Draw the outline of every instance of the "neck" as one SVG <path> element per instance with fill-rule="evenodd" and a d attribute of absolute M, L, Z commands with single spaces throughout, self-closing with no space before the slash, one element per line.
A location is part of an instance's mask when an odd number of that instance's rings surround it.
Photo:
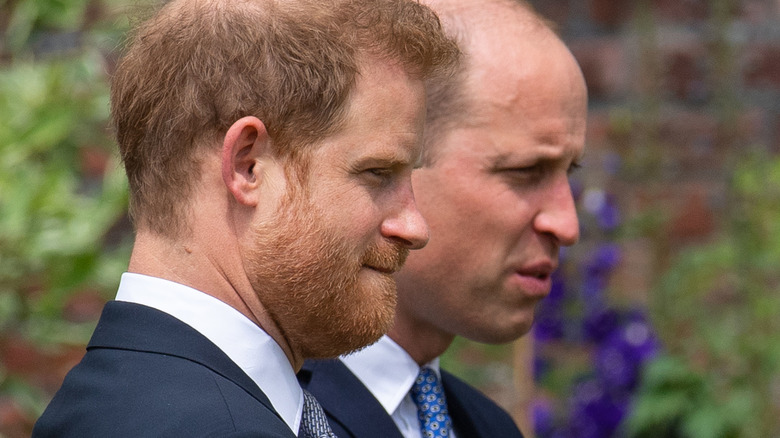
<path fill-rule="evenodd" d="M 408 316 L 398 308 L 393 326 L 388 332 L 388 336 L 400 346 L 414 359 L 417 364 L 421 366 L 429 362 L 443 354 L 452 343 L 455 336 L 427 323 Z"/>
<path fill-rule="evenodd" d="M 210 241 L 202 242 L 195 235 L 184 239 L 172 240 L 147 231 L 138 230 L 130 260 L 128 271 L 173 281 L 193 288 L 219 299 L 239 311 L 271 336 L 282 349 L 296 372 L 302 367 L 303 360 L 299 353 L 288 343 L 282 332 L 270 316 L 254 291 L 244 271 L 237 243 L 222 234 L 223 242 L 234 242 L 225 244 Z M 231 245 L 235 250 L 224 250 Z"/>

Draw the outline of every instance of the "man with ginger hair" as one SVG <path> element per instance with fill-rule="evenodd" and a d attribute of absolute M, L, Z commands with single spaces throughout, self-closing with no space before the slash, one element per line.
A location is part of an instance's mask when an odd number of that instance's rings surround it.
<path fill-rule="evenodd" d="M 301 389 L 294 375 L 306 358 L 334 357 L 372 343 L 385 333 L 392 319 L 396 295 L 392 275 L 403 263 L 409 250 L 424 247 L 429 229 L 414 205 L 410 174 L 421 153 L 426 81 L 452 70 L 459 49 L 442 31 L 433 11 L 411 0 L 175 0 L 165 5 L 137 29 L 113 77 L 111 95 L 113 121 L 131 192 L 130 203 L 136 234 L 128 270 L 122 277 L 116 300 L 107 303 L 82 361 L 71 372 L 36 425 L 32 436 L 99 437 L 177 436 L 333 437 L 315 399 Z"/>
<path fill-rule="evenodd" d="M 342 438 L 353 437 L 516 437 L 522 435 L 510 416 L 478 391 L 439 368 L 438 358 L 458 335 L 484 343 L 506 343 L 526 334 L 532 325 L 535 306 L 549 293 L 560 247 L 573 244 L 578 240 L 578 222 L 568 177 L 583 155 L 587 105 L 586 87 L 579 66 L 565 45 L 527 4 L 509 0 L 430 0 L 426 2 L 438 13 L 447 32 L 457 37 L 465 58 L 456 76 L 429 89 L 424 165 L 413 173 L 413 186 L 418 206 L 430 227 L 431 240 L 425 248 L 411 254 L 404 268 L 395 275 L 398 285 L 398 309 L 388 336 L 366 349 L 337 360 L 307 362 L 299 375 L 302 386 L 318 397 L 336 433 Z"/>

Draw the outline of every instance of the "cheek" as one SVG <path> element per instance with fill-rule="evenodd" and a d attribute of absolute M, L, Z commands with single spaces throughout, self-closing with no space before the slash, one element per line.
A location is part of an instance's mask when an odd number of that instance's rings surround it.
<path fill-rule="evenodd" d="M 502 196 L 488 189 L 481 190 L 476 188 L 450 193 L 448 197 L 442 199 L 442 206 L 422 215 L 428 220 L 431 230 L 431 244 L 435 244 L 436 240 L 441 238 L 446 241 L 447 245 L 458 247 L 463 251 L 476 251 L 481 253 L 497 251 L 506 246 L 509 241 L 514 239 L 523 212 L 518 209 L 515 201 L 512 196 Z"/>
<path fill-rule="evenodd" d="M 481 191 L 486 195 L 480 195 L 480 187 L 465 188 L 457 186 L 445 188 L 428 189 L 417 204 L 430 229 L 430 241 L 418 256 L 425 259 L 430 268 L 457 278 L 462 278 L 493 263 L 500 253 L 505 252 L 510 240 L 514 238 L 509 235 L 511 221 L 501 204 L 501 200 L 488 195 L 490 190 Z M 414 250 L 411 257 L 417 257 Z"/>
<path fill-rule="evenodd" d="M 476 186 L 474 181 L 469 181 L 461 176 L 450 176 L 445 171 L 421 178 L 415 178 L 413 186 L 417 205 L 420 212 L 428 223 L 432 233 L 431 240 L 435 238 L 434 233 L 446 236 L 460 228 L 468 226 L 473 220 L 478 218 L 484 200 L 480 193 L 488 195 L 489 191 Z"/>
<path fill-rule="evenodd" d="M 348 202 L 344 202 L 340 199 L 323 199 L 319 201 L 323 213 L 323 226 L 329 229 L 336 235 L 357 246 L 363 246 L 372 241 L 381 223 L 380 215 L 375 204 L 352 197 Z"/>
<path fill-rule="evenodd" d="M 464 207 L 464 225 L 469 227 L 484 238 L 491 239 L 492 244 L 496 244 L 502 241 L 507 243 L 516 241 L 521 234 L 531 229 L 533 220 L 539 205 L 544 197 L 548 197 L 550 193 L 534 193 L 533 191 L 514 189 L 504 186 L 485 188 L 476 196 L 471 197 Z"/>

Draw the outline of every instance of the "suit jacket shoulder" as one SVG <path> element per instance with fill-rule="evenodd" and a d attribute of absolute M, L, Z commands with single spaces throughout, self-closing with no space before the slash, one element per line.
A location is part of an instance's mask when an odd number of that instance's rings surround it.
<path fill-rule="evenodd" d="M 190 436 L 254 436 L 291 438 L 295 436 L 275 411 L 267 398 L 252 380 L 215 345 L 189 326 L 169 315 L 142 305 L 120 302 L 109 302 L 106 306 L 83 359 L 67 376 L 62 386 L 35 426 L 33 436 L 83 437 Z"/>
<path fill-rule="evenodd" d="M 357 377 L 339 360 L 324 360 L 320 361 L 306 361 L 298 376 L 300 384 L 317 398 L 327 415 L 333 430 L 340 438 L 396 437 L 401 438 L 401 434 L 390 416 Z M 449 373 L 442 371 L 443 384 L 454 426 L 459 438 L 493 438 L 497 437 L 522 438 L 522 435 L 509 414 L 477 390 Z"/>
<path fill-rule="evenodd" d="M 449 410 L 456 431 L 462 438 L 477 437 L 493 437 L 522 438 L 522 434 L 511 416 L 503 409 L 477 389 L 442 369 L 442 380 Z"/>

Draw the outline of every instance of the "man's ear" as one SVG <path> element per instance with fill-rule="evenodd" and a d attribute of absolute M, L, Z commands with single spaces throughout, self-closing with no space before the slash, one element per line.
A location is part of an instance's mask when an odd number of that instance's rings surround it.
<path fill-rule="evenodd" d="M 238 120 L 230 126 L 224 138 L 222 153 L 222 177 L 226 186 L 236 200 L 241 204 L 249 206 L 256 206 L 259 201 L 259 190 L 262 180 L 261 158 L 266 154 L 270 153 L 270 139 L 262 121 L 255 117 L 249 116 Z"/>

